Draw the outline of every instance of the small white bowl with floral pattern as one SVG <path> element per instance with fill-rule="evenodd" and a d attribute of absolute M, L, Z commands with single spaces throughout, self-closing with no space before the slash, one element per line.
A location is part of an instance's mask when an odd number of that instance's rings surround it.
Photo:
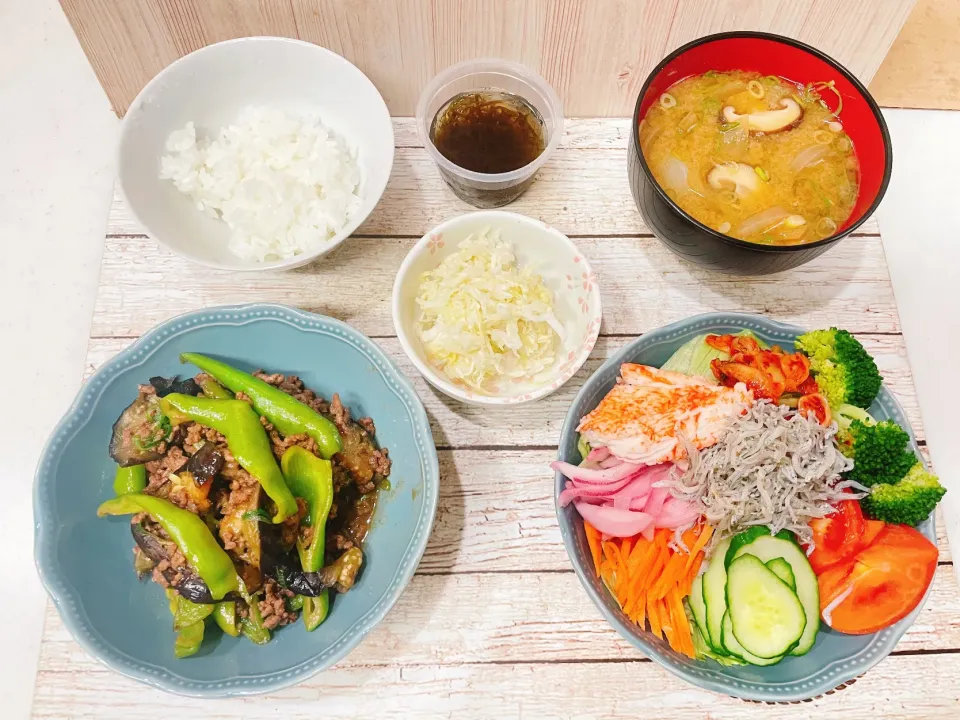
<path fill-rule="evenodd" d="M 585 362 L 596 344 L 601 324 L 601 301 L 597 278 L 587 259 L 577 246 L 563 234 L 539 220 L 519 214 L 497 210 L 485 210 L 458 216 L 438 225 L 415 244 L 400 267 L 394 285 L 392 303 L 394 325 L 402 347 L 417 369 L 431 385 L 454 399 L 473 405 L 496 406 L 520 404 L 545 397 L 567 382 Z M 417 330 L 420 311 L 417 301 L 422 274 L 436 268 L 443 259 L 458 249 L 458 245 L 469 236 L 487 230 L 499 231 L 500 238 L 511 246 L 520 268 L 530 267 L 541 276 L 546 287 L 553 293 L 555 315 L 564 328 L 564 336 L 557 349 L 554 365 L 535 380 L 504 380 L 485 394 L 452 380 L 442 370 L 428 359 Z"/>

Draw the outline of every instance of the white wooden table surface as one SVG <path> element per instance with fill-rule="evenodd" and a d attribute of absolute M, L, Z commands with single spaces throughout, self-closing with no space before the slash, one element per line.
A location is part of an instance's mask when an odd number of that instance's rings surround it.
<path fill-rule="evenodd" d="M 413 242 L 441 220 L 470 209 L 449 193 L 417 139 L 411 120 L 396 119 L 397 154 L 392 179 L 378 208 L 353 239 L 321 261 L 287 274 L 238 275 L 194 266 L 156 247 L 129 218 L 118 197 L 113 203 L 87 357 L 87 374 L 156 323 L 186 311 L 219 304 L 259 301 L 281 302 L 344 320 L 376 340 L 413 381 L 430 414 L 441 465 L 440 503 L 435 529 L 416 577 L 384 622 L 340 665 L 290 689 L 262 697 L 207 701 L 166 695 L 114 674 L 80 649 L 48 605 L 34 704 L 35 717 L 316 718 L 326 716 L 377 718 L 600 718 L 772 718 L 810 714 L 848 718 L 960 717 L 960 596 L 940 518 L 941 556 L 933 593 L 920 617 L 890 657 L 851 686 L 801 707 L 753 704 L 702 691 L 679 680 L 632 648 L 607 625 L 575 579 L 561 542 L 554 511 L 550 462 L 566 410 L 582 382 L 616 349 L 643 332 L 696 313 L 722 309 L 754 312 L 812 328 L 839 324 L 855 333 L 875 356 L 888 384 L 904 405 L 922 445 L 924 436 L 881 241 L 875 222 L 808 265 L 774 277 L 742 279 L 710 274 L 678 260 L 649 233 L 632 203 L 626 177 L 627 120 L 569 120 L 565 141 L 528 193 L 508 209 L 538 217 L 571 236 L 598 272 L 605 313 L 600 342 L 587 364 L 565 387 L 544 401 L 506 410 L 467 408 L 433 392 L 405 358 L 394 335 L 390 314 L 390 292 L 395 272 Z"/>

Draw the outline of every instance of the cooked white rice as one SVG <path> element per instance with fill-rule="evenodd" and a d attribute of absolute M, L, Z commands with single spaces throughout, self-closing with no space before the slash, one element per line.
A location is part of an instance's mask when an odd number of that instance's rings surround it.
<path fill-rule="evenodd" d="M 294 116 L 272 108 L 245 108 L 235 124 L 221 128 L 215 138 L 197 138 L 193 121 L 170 135 L 165 146 L 168 154 L 161 158 L 161 179 L 172 179 L 177 189 L 191 197 L 199 210 L 224 221 L 231 228 L 230 250 L 243 259 L 261 261 L 281 259 L 312 251 L 341 231 L 362 203 L 358 194 L 360 175 L 355 151 L 321 123 L 318 116 Z"/>

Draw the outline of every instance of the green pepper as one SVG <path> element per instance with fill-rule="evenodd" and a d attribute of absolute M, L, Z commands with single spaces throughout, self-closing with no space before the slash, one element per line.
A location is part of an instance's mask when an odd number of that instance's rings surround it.
<path fill-rule="evenodd" d="M 342 441 L 338 430 L 331 421 L 278 388 L 262 380 L 219 361 L 197 353 L 181 353 L 180 361 L 192 363 L 235 393 L 242 392 L 248 396 L 257 412 L 268 419 L 283 435 L 306 434 L 315 440 L 322 456 L 328 459 L 342 449 Z"/>
<path fill-rule="evenodd" d="M 231 399 L 235 396 L 221 385 L 211 376 L 207 374 L 201 374 L 195 380 L 200 387 L 204 395 L 212 399 Z"/>
<path fill-rule="evenodd" d="M 179 629 L 176 636 L 174 647 L 174 653 L 176 658 L 185 658 L 198 652 L 202 644 L 204 633 L 204 620 L 200 619 Z M 168 599 L 169 609 L 174 618 L 174 626 L 177 630 L 177 618 L 181 611 L 181 603 L 190 603 L 178 595 L 173 589 L 167 588 L 165 592 Z"/>
<path fill-rule="evenodd" d="M 304 597 L 302 611 L 305 627 L 307 631 L 314 631 L 326 618 L 329 611 L 329 590 L 324 590 L 318 597 Z"/>
<path fill-rule="evenodd" d="M 303 521 L 306 526 L 314 528 L 310 542 L 305 546 L 299 538 L 297 543 L 302 569 L 307 572 L 316 572 L 323 566 L 325 549 L 326 522 L 332 505 L 333 494 L 332 467 L 330 462 L 319 458 L 300 446 L 292 446 L 282 456 L 281 465 L 285 479 L 292 492 L 306 501 L 307 514 Z M 326 617 L 329 610 L 329 592 L 324 590 L 320 597 L 303 597 L 302 602 L 304 622 L 308 631 L 314 630 Z"/>
<path fill-rule="evenodd" d="M 134 493 L 138 493 L 143 491 L 147 484 L 145 466 L 141 464 L 124 467 L 118 467 L 115 476 L 113 486 L 115 493 L 119 496 Z"/>
<path fill-rule="evenodd" d="M 146 512 L 159 523 L 185 556 L 189 564 L 207 585 L 214 599 L 219 600 L 229 592 L 239 590 L 239 580 L 232 561 L 226 551 L 221 548 L 214 536 L 200 517 L 164 499 L 139 493 L 118 496 L 101 504 L 97 511 L 98 516 L 135 514 L 141 512 Z"/>
<path fill-rule="evenodd" d="M 276 505 L 276 513 L 273 519 L 276 524 L 298 511 L 296 500 L 288 488 L 273 453 L 269 438 L 260 422 L 257 412 L 247 403 L 241 400 L 213 399 L 173 393 L 161 399 L 161 409 L 175 426 L 190 420 L 214 429 L 226 437 L 228 447 L 241 466 L 258 480 L 263 489 Z"/>
<path fill-rule="evenodd" d="M 300 446 L 290 446 L 281 458 L 281 466 L 286 483 L 293 494 L 306 502 L 307 513 L 302 522 L 308 527 L 313 527 L 313 532 L 309 544 L 305 545 L 298 539 L 298 548 L 302 569 L 307 572 L 316 572 L 323 566 L 325 547 L 325 530 L 327 518 L 332 506 L 333 495 L 332 466 L 330 461 L 321 459 Z"/>
<path fill-rule="evenodd" d="M 198 652 L 202 644 L 205 626 L 203 621 L 199 621 L 178 631 L 175 641 L 174 648 L 175 657 L 182 658 L 188 657 Z"/>
<path fill-rule="evenodd" d="M 304 596 L 300 595 L 295 595 L 295 596 L 287 598 L 285 602 L 285 607 L 288 612 L 298 612 L 303 608 L 304 600 Z"/>
<path fill-rule="evenodd" d="M 241 632 L 253 642 L 259 645 L 265 644 L 271 640 L 270 631 L 265 627 L 256 596 L 251 596 L 248 600 L 248 613 L 247 617 L 241 619 Z"/>
<path fill-rule="evenodd" d="M 237 623 L 236 603 L 233 601 L 225 601 L 216 604 L 213 617 L 215 621 L 222 631 L 230 636 L 237 637 L 240 633 Z"/>
<path fill-rule="evenodd" d="M 179 631 L 197 623 L 201 623 L 214 612 L 214 605 L 210 604 L 203 604 L 195 603 L 181 596 L 178 596 L 177 607 L 174 617 L 174 629 Z"/>

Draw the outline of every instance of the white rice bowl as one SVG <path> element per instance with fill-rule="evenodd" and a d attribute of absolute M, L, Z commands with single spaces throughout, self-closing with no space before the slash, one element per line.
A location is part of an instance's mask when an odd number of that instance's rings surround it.
<path fill-rule="evenodd" d="M 348 147 L 345 141 L 323 125 L 316 114 L 297 116 L 268 107 L 249 107 L 243 110 L 234 124 L 221 128 L 215 137 L 198 139 L 193 121 L 168 136 L 159 178 L 172 181 L 178 190 L 190 196 L 199 210 L 224 222 L 230 229 L 229 250 L 243 260 L 261 262 L 286 259 L 315 251 L 344 228 L 363 203 L 359 193 L 361 179 L 356 149 Z"/>

